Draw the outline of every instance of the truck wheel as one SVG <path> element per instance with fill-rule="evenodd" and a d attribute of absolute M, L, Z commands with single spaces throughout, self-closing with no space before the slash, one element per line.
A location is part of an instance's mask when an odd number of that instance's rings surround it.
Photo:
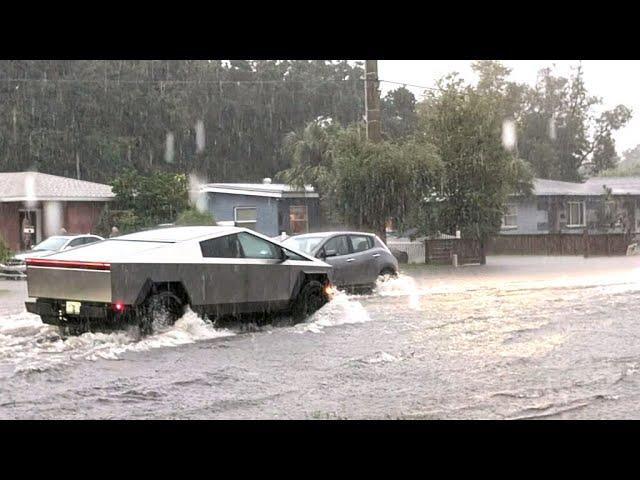
<path fill-rule="evenodd" d="M 184 314 L 184 306 L 181 300 L 175 295 L 167 290 L 153 295 L 147 298 L 142 307 L 138 313 L 138 325 L 142 334 L 147 335 L 153 333 L 154 327 L 171 326 Z"/>
<path fill-rule="evenodd" d="M 326 304 L 328 300 L 327 294 L 325 292 L 323 286 L 319 281 L 311 280 L 304 285 L 294 303 L 291 311 L 294 322 L 299 322 L 305 319 Z"/>

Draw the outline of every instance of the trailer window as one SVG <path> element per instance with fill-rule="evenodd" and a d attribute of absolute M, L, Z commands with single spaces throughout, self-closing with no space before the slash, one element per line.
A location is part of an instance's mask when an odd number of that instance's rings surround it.
<path fill-rule="evenodd" d="M 257 216 L 257 207 L 234 207 L 234 215 L 235 225 L 241 227 L 256 230 Z"/>

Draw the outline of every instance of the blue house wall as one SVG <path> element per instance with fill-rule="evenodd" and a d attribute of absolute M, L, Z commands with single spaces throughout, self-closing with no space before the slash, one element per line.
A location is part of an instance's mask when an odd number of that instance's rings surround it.
<path fill-rule="evenodd" d="M 502 227 L 499 233 L 504 235 L 539 234 L 549 233 L 548 212 L 545 205 L 539 205 L 538 198 L 512 198 L 506 203 L 516 205 L 517 211 L 517 227 Z M 544 207 L 540 209 L 537 207 Z"/>
<path fill-rule="evenodd" d="M 235 221 L 234 211 L 235 207 L 253 207 L 257 208 L 256 231 L 269 236 L 276 236 L 284 231 L 290 234 L 289 215 L 289 206 L 294 205 L 307 205 L 309 231 L 317 230 L 320 223 L 319 198 L 281 198 L 208 192 L 207 197 L 207 208 L 212 214 L 216 221 Z"/>
<path fill-rule="evenodd" d="M 234 211 L 235 207 L 255 207 L 257 211 L 256 231 L 265 235 L 274 236 L 279 235 L 278 226 L 278 198 L 255 196 L 220 193 L 207 193 L 208 200 L 207 205 L 209 210 L 213 215 L 216 221 L 235 221 Z"/>
<path fill-rule="evenodd" d="M 553 233 L 572 234 L 582 234 L 586 228 L 589 232 L 605 231 L 609 233 L 624 233 L 628 227 L 635 232 L 640 232 L 640 196 L 613 196 L 610 200 L 614 205 L 615 217 L 624 216 L 626 226 L 621 223 L 609 226 L 602 226 L 600 217 L 605 204 L 603 198 L 599 196 L 564 195 L 562 196 L 537 196 L 525 198 L 512 197 L 506 203 L 517 205 L 517 227 L 501 227 L 500 235 L 545 234 Z M 585 226 L 568 226 L 568 202 L 585 202 Z"/>

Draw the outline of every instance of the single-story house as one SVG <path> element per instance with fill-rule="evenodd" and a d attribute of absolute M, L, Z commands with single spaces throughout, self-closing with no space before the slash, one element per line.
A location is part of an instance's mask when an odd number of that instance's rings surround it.
<path fill-rule="evenodd" d="M 593 177 L 582 183 L 578 183 L 534 178 L 532 196 L 512 195 L 506 205 L 500 233 L 504 235 L 542 234 L 565 233 L 569 234 L 596 233 L 640 233 L 640 177 Z"/>
<path fill-rule="evenodd" d="M 310 185 L 302 189 L 297 189 L 285 184 L 274 184 L 268 179 L 264 179 L 262 183 L 213 183 L 201 185 L 199 191 L 204 207 L 210 212 L 218 223 L 226 223 L 253 229 L 260 233 L 270 236 L 276 236 L 284 232 L 290 235 L 310 232 L 319 227 L 320 219 L 319 196 Z"/>
<path fill-rule="evenodd" d="M 51 235 L 59 234 L 63 227 L 69 234 L 78 233 L 90 233 L 97 223 L 107 202 L 113 200 L 115 196 L 112 192 L 111 187 L 107 185 L 31 171 L 27 172 L 0 172 L 0 235 L 9 248 L 15 251 L 24 250 L 27 237 L 32 246 Z"/>

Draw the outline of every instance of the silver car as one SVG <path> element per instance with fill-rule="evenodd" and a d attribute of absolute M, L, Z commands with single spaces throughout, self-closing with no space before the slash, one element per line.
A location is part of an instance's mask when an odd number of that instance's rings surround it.
<path fill-rule="evenodd" d="M 390 275 L 395 276 L 398 271 L 398 262 L 381 239 L 374 234 L 361 232 L 335 231 L 334 232 L 312 233 L 294 236 L 282 242 L 283 245 L 306 253 L 324 261 L 333 266 L 331 277 L 332 283 L 339 288 L 372 289 L 380 276 Z"/>
<path fill-rule="evenodd" d="M 43 257 L 54 253 L 103 240 L 100 236 L 89 234 L 83 234 L 79 235 L 59 235 L 50 237 L 36 245 L 30 250 L 16 254 L 6 262 L 4 264 L 0 263 L 0 277 L 18 279 L 22 279 L 26 278 L 26 258 L 34 258 Z"/>
<path fill-rule="evenodd" d="M 203 317 L 290 311 L 296 320 L 301 320 L 322 306 L 329 298 L 329 274 L 331 266 L 309 255 L 283 246 L 256 232 L 244 228 L 218 227 L 186 227 L 164 228 L 116 237 L 42 258 L 27 258 L 28 311 L 40 315 L 44 323 L 59 325 L 66 331 L 81 332 L 96 326 L 116 327 L 124 323 L 136 323 L 143 333 L 149 333 L 157 323 L 170 324 L 176 321 L 188 307 Z"/>

